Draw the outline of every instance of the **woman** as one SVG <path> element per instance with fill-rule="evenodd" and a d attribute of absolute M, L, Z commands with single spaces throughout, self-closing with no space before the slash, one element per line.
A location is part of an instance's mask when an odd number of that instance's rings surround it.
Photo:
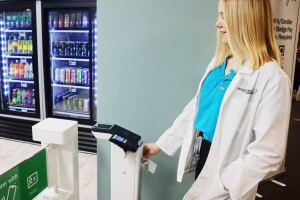
<path fill-rule="evenodd" d="M 170 155 L 174 155 L 177 149 L 182 147 L 178 166 L 177 180 L 180 182 L 184 173 L 193 171 L 193 163 L 197 167 L 196 180 L 183 199 L 188 200 L 234 199 L 250 200 L 255 199 L 258 184 L 269 172 L 277 170 L 281 165 L 285 152 L 287 134 L 289 122 L 290 102 L 290 81 L 279 65 L 283 63 L 273 33 L 271 5 L 270 0 L 220 0 L 218 7 L 218 19 L 216 24 L 218 37 L 216 52 L 201 81 L 196 95 L 188 104 L 172 125 L 159 139 L 155 144 L 145 144 L 143 150 L 144 159 L 156 154 L 161 150 Z"/>

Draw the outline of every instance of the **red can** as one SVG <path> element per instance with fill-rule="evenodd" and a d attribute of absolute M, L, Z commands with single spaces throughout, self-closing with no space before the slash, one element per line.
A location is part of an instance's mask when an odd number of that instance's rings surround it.
<path fill-rule="evenodd" d="M 66 78 L 65 83 L 71 83 L 71 69 L 70 68 L 66 68 Z"/>

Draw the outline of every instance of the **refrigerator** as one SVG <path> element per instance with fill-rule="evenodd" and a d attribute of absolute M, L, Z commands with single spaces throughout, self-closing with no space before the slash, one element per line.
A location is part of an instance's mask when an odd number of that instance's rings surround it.
<path fill-rule="evenodd" d="M 1 57 L 0 72 L 1 86 L 0 93 L 1 102 L 0 115 L 15 118 L 20 118 L 20 117 L 40 119 L 41 117 L 41 110 L 39 94 L 38 57 L 37 50 L 37 39 L 36 16 L 36 5 L 35 1 L 27 1 L 26 3 L 20 4 L 13 2 L 0 2 L 0 15 Z"/>
<path fill-rule="evenodd" d="M 83 1 L 59 1 L 59 4 L 55 1 L 46 1 L 42 3 L 43 11 L 43 21 L 46 22 L 43 27 L 44 41 L 44 63 L 46 100 L 46 116 L 50 117 L 74 120 L 78 121 L 80 125 L 93 125 L 96 120 L 96 107 L 97 103 L 96 90 L 96 83 L 97 79 L 96 69 L 97 65 L 96 60 L 96 2 Z"/>

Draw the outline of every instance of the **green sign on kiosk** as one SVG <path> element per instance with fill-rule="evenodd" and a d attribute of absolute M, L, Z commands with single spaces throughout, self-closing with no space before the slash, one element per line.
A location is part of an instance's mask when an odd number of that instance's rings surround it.
<path fill-rule="evenodd" d="M 44 190 L 47 186 L 47 173 L 46 154 L 46 150 L 44 149 L 39 152 L 30 158 L 22 162 L 18 165 L 0 176 L 0 200 L 31 200 Z"/>

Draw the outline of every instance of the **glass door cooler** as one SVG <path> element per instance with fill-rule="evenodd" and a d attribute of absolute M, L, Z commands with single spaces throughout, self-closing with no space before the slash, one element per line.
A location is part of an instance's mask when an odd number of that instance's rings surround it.
<path fill-rule="evenodd" d="M 95 9 L 87 8 L 77 8 L 61 9 L 47 9 L 46 12 L 48 24 L 47 23 L 48 47 L 48 65 L 45 70 L 48 74 L 48 79 L 46 80 L 49 85 L 46 98 L 48 102 L 48 116 L 62 118 L 75 119 L 84 124 L 92 124 L 95 120 L 95 116 L 96 98 L 96 94 L 94 85 L 96 80 L 96 45 L 95 41 L 96 37 L 96 14 Z"/>
<path fill-rule="evenodd" d="M 32 55 L 36 55 L 33 46 L 33 40 L 35 37 L 35 27 L 32 21 L 32 17 L 33 13 L 31 8 L 20 9 L 11 11 L 2 12 L 0 13 L 1 49 L 1 86 L 1 113 L 33 117 L 39 117 L 39 105 L 37 95 L 38 88 L 37 67 L 37 59 Z"/>

